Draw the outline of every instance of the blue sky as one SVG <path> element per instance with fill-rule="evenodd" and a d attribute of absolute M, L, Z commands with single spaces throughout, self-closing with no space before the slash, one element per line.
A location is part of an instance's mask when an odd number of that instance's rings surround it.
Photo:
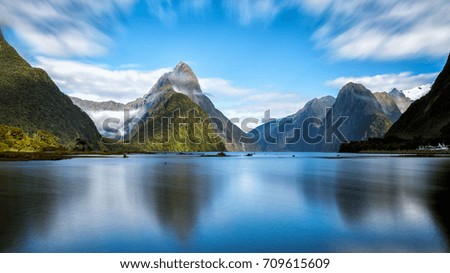
<path fill-rule="evenodd" d="M 377 0 L 346 1 L 334 0 L 217 0 L 172 1 L 168 0 L 113 0 L 107 1 L 73 0 L 0 0 L 0 24 L 7 39 L 33 65 L 44 68 L 65 93 L 87 99 L 128 102 L 145 94 L 162 74 L 170 70 L 180 61 L 186 61 L 199 77 L 203 90 L 228 117 L 261 117 L 266 109 L 271 109 L 273 117 L 281 117 L 296 112 L 310 99 L 326 95 L 336 96 L 340 88 L 348 81 L 361 82 L 373 91 L 388 91 L 393 88 L 406 89 L 432 82 L 443 66 L 450 50 L 450 2 L 446 0 Z"/>

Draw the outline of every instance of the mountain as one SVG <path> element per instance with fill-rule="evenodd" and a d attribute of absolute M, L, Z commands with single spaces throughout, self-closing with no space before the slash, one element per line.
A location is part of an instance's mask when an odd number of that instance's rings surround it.
<path fill-rule="evenodd" d="M 432 86 L 430 92 L 426 95 L 413 103 L 408 109 L 390 129 L 386 135 L 387 137 L 392 136 L 405 139 L 421 138 L 430 139 L 441 138 L 448 141 L 450 138 L 450 55 L 443 69 Z"/>
<path fill-rule="evenodd" d="M 402 90 L 402 93 L 409 99 L 414 101 L 419 99 L 429 93 L 430 89 L 431 91 L 432 84 L 427 84 L 419 86 L 410 89 Z"/>
<path fill-rule="evenodd" d="M 360 141 L 375 137 L 383 137 L 392 124 L 390 118 L 384 113 L 382 105 L 378 101 L 373 93 L 360 84 L 349 83 L 341 89 L 331 110 L 327 112 L 326 119 L 335 121 L 342 117 L 348 117 L 339 128 L 345 138 L 349 141 Z M 342 142 L 335 137 L 327 142 L 321 148 L 322 151 L 337 151 Z M 328 127 L 322 126 L 321 132 L 325 135 L 331 135 L 333 128 L 330 123 Z"/>
<path fill-rule="evenodd" d="M 390 119 L 392 123 L 396 122 L 398 120 L 402 113 L 397 105 L 396 101 L 394 100 L 393 96 L 385 92 L 381 92 L 379 93 L 374 93 L 374 95 L 381 106 L 383 111 Z"/>
<path fill-rule="evenodd" d="M 188 97 L 192 102 L 200 107 L 211 119 L 215 132 L 224 142 L 227 150 L 233 151 L 258 150 L 257 145 L 247 144 L 243 143 L 242 139 L 246 138 L 246 134 L 241 129 L 235 125 L 221 112 L 216 108 L 207 96 L 203 94 L 200 84 L 194 72 L 187 64 L 180 62 L 172 71 L 164 74 L 150 90 L 150 91 L 141 98 L 126 104 L 117 103 L 112 101 L 104 102 L 96 102 L 72 98 L 72 101 L 81 108 L 89 115 L 96 125 L 101 134 L 110 137 L 118 138 L 127 137 L 134 128 L 134 123 L 145 118 L 149 117 L 155 107 L 162 102 L 163 95 L 168 92 L 174 92 L 182 94 Z M 119 130 L 104 128 L 104 120 L 111 119 L 121 120 L 116 126 Z M 129 110 L 125 115 L 123 110 Z"/>
<path fill-rule="evenodd" d="M 269 122 L 257 127 L 249 133 L 254 136 L 263 151 L 306 151 L 329 152 L 338 151 L 342 142 L 367 140 L 368 138 L 383 137 L 394 121 L 400 117 L 401 113 L 394 100 L 388 93 L 373 93 L 360 84 L 348 83 L 340 91 L 336 99 L 330 96 L 311 100 L 295 114 L 282 119 Z"/>
<path fill-rule="evenodd" d="M 73 103 L 84 111 L 91 118 L 100 134 L 106 137 L 114 139 L 121 139 L 124 137 L 124 133 L 129 131 L 125 127 L 135 119 L 139 119 L 143 115 L 144 115 L 147 109 L 142 98 L 140 98 L 126 104 L 120 103 L 114 101 L 98 102 L 80 99 L 75 97 L 70 97 Z M 105 128 L 105 124 L 108 121 L 112 121 L 114 128 Z"/>
<path fill-rule="evenodd" d="M 196 151 L 221 151 L 225 150 L 225 146 L 221 139 L 217 136 L 207 114 L 186 95 L 178 93 L 173 90 L 166 90 L 160 97 L 158 102 L 151 107 L 145 115 L 150 118 L 141 119 L 144 121 L 138 125 L 138 129 L 131 133 L 131 143 L 136 144 L 143 145 L 146 150 L 159 151 L 177 151 L 181 152 Z"/>
<path fill-rule="evenodd" d="M 80 99 L 75 97 L 70 97 L 73 103 L 86 112 L 88 111 L 91 112 L 112 111 L 123 111 L 125 108 L 125 104 L 120 103 L 112 101 L 101 102 L 97 102 L 93 101 Z"/>
<path fill-rule="evenodd" d="M 327 108 L 332 107 L 335 101 L 335 97 L 330 96 L 320 98 L 316 98 L 306 103 L 305 106 L 296 113 L 290 116 L 261 125 L 249 132 L 257 141 L 257 143 L 263 151 L 315 151 L 316 148 L 314 144 L 307 143 L 305 140 L 304 135 L 298 133 L 299 129 L 303 129 L 303 124 L 311 118 L 322 120 L 325 116 Z M 318 127 L 311 124 L 309 127 L 309 135 L 314 136 L 318 131 Z M 302 136 L 302 138 L 297 141 L 289 141 L 297 136 Z"/>
<path fill-rule="evenodd" d="M 0 33 L 0 124 L 21 128 L 30 135 L 40 130 L 44 130 L 58 137 L 58 141 L 62 144 L 68 147 L 74 147 L 79 142 L 86 142 L 92 149 L 98 149 L 100 137 L 93 122 L 80 108 L 74 105 L 69 97 L 61 92 L 45 71 L 38 68 L 34 68 L 29 64 L 8 43 Z"/>
<path fill-rule="evenodd" d="M 234 151 L 254 150 L 255 146 L 250 144 L 246 144 L 241 140 L 245 139 L 246 135 L 240 128 L 235 125 L 221 112 L 217 109 L 215 107 L 209 98 L 205 95 L 203 93 L 197 78 L 192 69 L 185 62 L 180 62 L 174 69 L 174 70 L 163 75 L 144 98 L 146 102 L 160 92 L 166 90 L 171 89 L 188 97 L 204 111 L 205 111 L 212 120 L 212 122 L 215 126 L 215 131 L 223 140 L 226 146 L 227 150 Z"/>
<path fill-rule="evenodd" d="M 402 114 L 407 110 L 412 103 L 413 102 L 411 99 L 407 98 L 403 92 L 398 90 L 395 88 L 389 92 L 389 94 L 395 102 L 397 106 Z"/>

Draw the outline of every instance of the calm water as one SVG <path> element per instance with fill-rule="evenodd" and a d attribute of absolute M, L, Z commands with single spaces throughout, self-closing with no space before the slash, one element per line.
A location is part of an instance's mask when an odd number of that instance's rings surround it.
<path fill-rule="evenodd" d="M 337 157 L 332 154 L 297 154 L 295 158 L 290 154 L 262 154 L 254 157 L 209 158 L 194 156 L 166 155 L 133 155 L 128 158 L 80 158 L 60 161 L 0 162 L 0 252 L 450 252 L 450 158 L 407 158 L 364 156 Z"/>

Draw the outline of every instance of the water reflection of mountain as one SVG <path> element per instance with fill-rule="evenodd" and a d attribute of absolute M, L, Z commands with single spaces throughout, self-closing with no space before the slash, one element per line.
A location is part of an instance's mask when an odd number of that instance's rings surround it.
<path fill-rule="evenodd" d="M 192 234 L 197 224 L 197 219 L 202 209 L 210 200 L 212 175 L 200 165 L 192 164 L 192 162 L 186 164 L 181 161 L 172 162 L 162 163 L 160 168 L 150 170 L 146 173 L 142 181 L 146 181 L 146 189 L 145 193 L 148 206 L 155 210 L 160 222 L 164 228 L 171 228 L 179 240 L 184 243 L 188 241 Z"/>
<path fill-rule="evenodd" d="M 440 164 L 429 178 L 429 183 L 430 185 L 427 197 L 428 204 L 429 208 L 433 215 L 435 221 L 439 226 L 446 239 L 447 247 L 447 251 L 450 251 L 450 210 L 449 212 L 450 204 L 450 164 L 447 160 L 447 162 Z"/>
<path fill-rule="evenodd" d="M 55 194 L 50 189 L 55 185 L 54 181 L 43 181 L 41 177 L 45 177 L 49 174 L 44 170 L 40 170 L 39 174 L 34 174 L 32 170 L 24 169 L 12 169 L 2 169 L 0 173 L 0 248 L 0 252 L 9 252 L 22 251 L 23 243 L 27 236 L 25 236 L 30 229 L 43 236 L 47 233 L 50 227 L 52 214 L 58 201 Z"/>
<path fill-rule="evenodd" d="M 423 162 L 419 159 L 382 159 L 359 159 L 334 159 L 331 165 L 317 164 L 310 162 L 304 164 L 296 176 L 300 193 L 310 208 L 319 208 L 318 212 L 332 215 L 336 207 L 338 216 L 342 221 L 342 229 L 352 235 L 351 240 L 350 251 L 386 251 L 390 252 L 419 251 L 435 251 L 443 247 L 443 251 L 450 251 L 450 214 L 447 210 L 450 206 L 450 164 L 447 159 L 429 160 Z"/>
<path fill-rule="evenodd" d="M 450 192 L 449 188 L 450 174 L 449 163 L 440 162 L 437 166 L 431 162 L 425 166 L 417 166 L 417 170 L 412 166 L 401 166 L 404 162 L 396 160 L 375 161 L 370 164 L 366 161 L 361 160 L 357 162 L 351 162 L 352 168 L 344 168 L 347 172 L 336 172 L 336 201 L 342 218 L 347 225 L 354 227 L 359 227 L 381 231 L 389 229 L 400 237 L 407 236 L 404 232 L 416 227 L 423 230 L 423 235 L 435 231 L 437 236 L 445 240 L 449 250 L 449 231 L 450 223 L 448 209 L 450 202 Z M 416 251 L 427 251 L 425 247 L 429 244 L 426 238 L 417 238 L 415 247 Z M 391 240 L 401 240 L 392 236 Z M 365 174 L 363 178 L 356 174 Z"/>
<path fill-rule="evenodd" d="M 404 211 L 402 205 L 404 194 L 402 187 L 404 181 L 408 177 L 402 177 L 398 172 L 398 166 L 392 163 L 388 164 L 377 162 L 373 164 L 368 164 L 367 160 L 360 160 L 356 162 L 349 162 L 350 168 L 347 167 L 345 172 L 336 172 L 335 182 L 336 184 L 336 198 L 338 207 L 342 218 L 348 225 L 359 225 L 368 223 L 381 225 L 386 224 L 391 224 L 403 216 Z M 408 192 L 406 198 L 409 202 L 410 196 L 414 192 Z M 374 221 L 371 217 L 380 219 L 382 221 Z M 392 223 L 385 223 L 388 221 Z"/>

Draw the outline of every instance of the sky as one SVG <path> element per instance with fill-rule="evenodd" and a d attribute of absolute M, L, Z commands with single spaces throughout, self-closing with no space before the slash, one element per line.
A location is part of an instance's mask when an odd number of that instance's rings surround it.
<path fill-rule="evenodd" d="M 342 0 L 198 0 L 186 1 L 164 0 L 14 0 L 0 0 L 0 25 L 5 37 L 28 62 L 46 70 L 62 91 L 71 96 L 98 101 L 113 100 L 126 103 L 144 95 L 162 74 L 171 70 L 182 60 L 190 65 L 199 79 L 203 91 L 228 118 L 261 117 L 270 109 L 272 117 L 282 117 L 297 112 L 309 100 L 327 95 L 337 96 L 340 88 L 350 81 L 362 83 L 373 92 L 389 91 L 394 88 L 407 89 L 433 82 L 443 67 L 450 51 L 450 0 L 362 0 L 358 1 Z"/>

